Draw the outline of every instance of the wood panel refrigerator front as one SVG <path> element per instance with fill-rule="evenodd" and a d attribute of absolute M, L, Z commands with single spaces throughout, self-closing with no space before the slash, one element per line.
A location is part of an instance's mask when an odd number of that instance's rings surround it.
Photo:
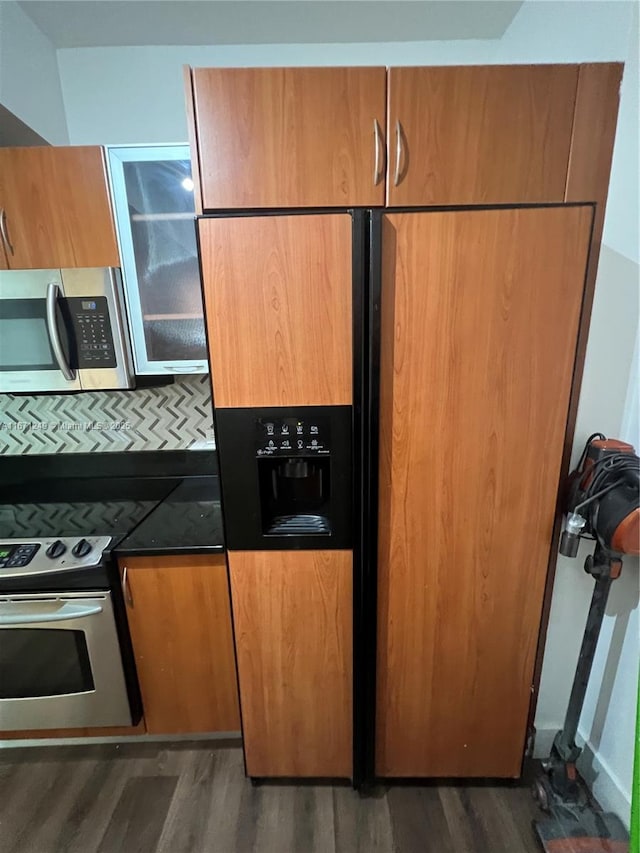
<path fill-rule="evenodd" d="M 518 776 L 520 772 L 563 444 L 591 228 L 591 206 L 388 214 L 383 220 L 382 331 L 376 743 L 376 771 L 379 776 Z"/>
<path fill-rule="evenodd" d="M 228 553 L 247 774 L 254 777 L 352 777 L 352 551 L 318 551 L 242 551 Z"/>
<path fill-rule="evenodd" d="M 206 307 L 210 359 L 216 408 L 235 407 L 350 405 L 352 401 L 352 219 L 347 213 L 309 215 L 273 215 L 203 219 L 199 220 L 204 298 Z"/>

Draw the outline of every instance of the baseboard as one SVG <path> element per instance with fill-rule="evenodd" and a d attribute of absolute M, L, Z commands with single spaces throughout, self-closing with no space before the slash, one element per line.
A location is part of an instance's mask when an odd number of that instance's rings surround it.
<path fill-rule="evenodd" d="M 236 731 L 222 732 L 200 733 L 153 735 L 148 734 L 94 737 L 86 736 L 81 737 L 22 739 L 0 740 L 0 749 L 12 749 L 18 747 L 66 746 L 102 744 L 114 743 L 118 744 L 139 743 L 165 743 L 215 740 L 235 741 L 234 745 L 241 746 L 242 742 L 241 733 Z"/>
<path fill-rule="evenodd" d="M 625 792 L 625 786 L 604 760 L 594 750 L 590 742 L 585 743 L 579 734 L 577 740 L 583 748 L 583 752 L 577 764 L 578 769 L 598 802 L 604 810 L 615 813 L 629 830 L 630 824 L 631 800 L 630 792 Z"/>
<path fill-rule="evenodd" d="M 630 794 L 625 792 L 624 786 L 606 763 L 600 758 L 591 745 L 578 736 L 578 742 L 583 748 L 583 753 L 578 761 L 578 769 L 592 792 L 595 798 L 605 811 L 611 811 L 619 817 L 628 829 L 630 822 L 630 811 L 631 805 Z M 532 757 L 539 759 L 548 758 L 558 728 L 537 729 Z"/>
<path fill-rule="evenodd" d="M 533 757 L 536 759 L 543 759 L 549 757 L 554 738 L 560 728 L 553 728 L 544 729 L 537 728 L 535 738 L 533 752 Z"/>

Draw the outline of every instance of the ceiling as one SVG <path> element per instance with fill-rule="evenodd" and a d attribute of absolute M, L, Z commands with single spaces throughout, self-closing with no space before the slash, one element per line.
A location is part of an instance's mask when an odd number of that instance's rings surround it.
<path fill-rule="evenodd" d="M 224 0 L 61 0 L 22 0 L 21 7 L 57 48 L 108 46 L 312 43 L 386 42 L 467 39 L 496 39 L 502 36 L 523 3 L 506 0 L 349 0 Z"/>

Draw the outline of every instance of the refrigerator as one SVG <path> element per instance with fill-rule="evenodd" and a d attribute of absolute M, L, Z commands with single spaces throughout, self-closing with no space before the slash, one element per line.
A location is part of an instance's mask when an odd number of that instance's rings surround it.
<path fill-rule="evenodd" d="M 530 706 L 564 444 L 594 206 L 553 205 L 248 212 L 199 217 L 198 233 L 225 521 L 247 774 L 253 778 L 345 778 L 357 786 L 380 779 L 446 777 L 518 777 L 531 727 Z"/>

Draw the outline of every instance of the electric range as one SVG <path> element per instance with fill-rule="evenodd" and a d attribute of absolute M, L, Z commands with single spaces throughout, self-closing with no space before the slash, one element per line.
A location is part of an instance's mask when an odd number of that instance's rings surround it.
<path fill-rule="evenodd" d="M 134 725 L 141 717 L 141 703 L 118 568 L 110 553 L 177 485 L 177 480 L 119 480 L 57 479 L 5 489 L 0 507 L 0 730 L 14 731 Z"/>

